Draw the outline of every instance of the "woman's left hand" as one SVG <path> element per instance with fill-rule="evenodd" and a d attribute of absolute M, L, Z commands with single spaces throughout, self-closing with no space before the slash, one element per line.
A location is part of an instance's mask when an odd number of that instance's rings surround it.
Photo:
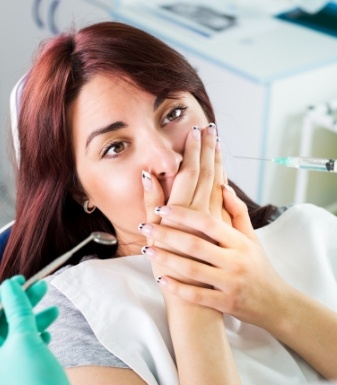
<path fill-rule="evenodd" d="M 209 241 L 176 229 L 158 224 L 153 225 L 153 234 L 145 234 L 155 242 L 166 245 L 170 248 L 178 249 L 179 253 L 173 253 L 154 246 L 149 247 L 146 253 L 155 263 L 165 267 L 174 273 L 169 276 L 162 276 L 158 280 L 164 289 L 177 296 L 188 301 L 216 309 L 224 313 L 230 314 L 241 320 L 269 329 L 273 318 L 272 314 L 284 289 L 288 286 L 279 276 L 271 265 L 265 252 L 259 242 L 251 225 L 246 206 L 229 188 L 223 188 L 225 207 L 231 216 L 232 224 L 228 224 L 212 215 L 204 212 L 176 206 L 163 206 L 157 213 L 168 221 L 181 224 L 203 234 L 214 242 Z M 185 282 L 193 280 L 202 285 L 192 285 Z M 187 255 L 193 258 L 186 258 L 180 255 Z M 185 279 L 179 279 L 182 275 Z"/>

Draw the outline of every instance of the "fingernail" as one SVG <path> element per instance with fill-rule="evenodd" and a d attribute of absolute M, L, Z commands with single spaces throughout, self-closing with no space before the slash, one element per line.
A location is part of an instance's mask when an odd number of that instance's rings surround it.
<path fill-rule="evenodd" d="M 207 128 L 208 133 L 211 135 L 215 136 L 217 133 L 216 127 L 215 123 L 209 123 L 209 124 Z"/>
<path fill-rule="evenodd" d="M 216 151 L 221 151 L 221 142 L 219 137 L 217 137 L 216 142 Z"/>
<path fill-rule="evenodd" d="M 153 186 L 152 181 L 151 175 L 147 172 L 143 170 L 142 173 L 142 182 L 143 186 L 146 191 L 151 191 Z"/>
<path fill-rule="evenodd" d="M 145 235 L 151 235 L 152 233 L 154 228 L 153 225 L 149 224 L 141 223 L 138 227 L 139 231 L 143 233 Z"/>
<path fill-rule="evenodd" d="M 159 215 L 162 216 L 166 216 L 170 215 L 172 210 L 171 209 L 170 207 L 166 206 L 159 206 L 155 208 L 154 212 Z"/>
<path fill-rule="evenodd" d="M 197 126 L 193 126 L 192 130 L 193 129 L 192 135 L 196 140 L 200 140 L 201 135 L 200 128 Z"/>
<path fill-rule="evenodd" d="M 142 247 L 141 251 L 143 255 L 147 255 L 147 256 L 151 257 L 155 256 L 156 253 L 155 249 L 152 248 L 148 246 L 143 246 L 145 247 Z"/>
<path fill-rule="evenodd" d="M 168 282 L 166 278 L 159 276 L 159 278 L 158 276 L 156 280 L 157 282 L 158 283 L 159 283 L 164 286 L 167 286 Z"/>
<path fill-rule="evenodd" d="M 231 186 L 227 184 L 223 184 L 223 187 L 229 192 L 233 195 L 236 195 L 235 191 Z"/>

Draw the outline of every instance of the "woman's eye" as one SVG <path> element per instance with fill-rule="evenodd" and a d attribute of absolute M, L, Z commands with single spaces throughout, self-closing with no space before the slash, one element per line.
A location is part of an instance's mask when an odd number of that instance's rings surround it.
<path fill-rule="evenodd" d="M 187 106 L 181 106 L 183 105 L 176 107 L 169 112 L 163 120 L 162 125 L 164 125 L 175 120 L 184 116 L 184 113 L 187 108 Z"/>
<path fill-rule="evenodd" d="M 115 158 L 116 157 L 127 148 L 127 143 L 125 142 L 116 142 L 111 144 L 110 144 L 105 147 L 102 153 L 102 158 L 105 157 Z"/>

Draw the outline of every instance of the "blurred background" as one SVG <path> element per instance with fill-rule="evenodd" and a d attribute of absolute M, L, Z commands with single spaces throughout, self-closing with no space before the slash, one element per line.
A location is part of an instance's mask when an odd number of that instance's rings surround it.
<path fill-rule="evenodd" d="M 146 1 L 128 0 L 12 0 L 1 3 L 0 19 L 0 227 L 14 218 L 15 206 L 14 159 L 11 141 L 9 98 L 14 85 L 29 68 L 35 51 L 41 40 L 52 36 L 72 26 L 79 28 L 92 23 L 107 20 L 118 20 L 141 28 L 157 36 L 183 53 L 197 69 L 206 86 L 215 107 L 228 176 L 242 188 L 246 193 L 260 204 L 271 203 L 278 205 L 305 202 L 313 203 L 326 208 L 333 213 L 337 214 L 337 173 L 316 172 L 287 168 L 267 161 L 255 160 L 297 155 L 330 158 L 337 158 L 337 1 L 301 0 L 238 0 L 234 1 L 220 0 L 150 0 Z M 237 157 L 247 157 L 255 159 L 242 159 Z"/>

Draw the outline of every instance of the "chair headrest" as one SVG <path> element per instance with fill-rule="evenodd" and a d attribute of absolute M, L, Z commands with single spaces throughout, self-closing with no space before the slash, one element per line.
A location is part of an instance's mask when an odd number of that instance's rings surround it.
<path fill-rule="evenodd" d="M 18 119 L 20 108 L 21 96 L 27 77 L 27 73 L 21 77 L 12 90 L 10 96 L 10 107 L 11 125 L 11 129 L 14 147 L 17 164 L 19 164 L 20 158 L 20 146 L 18 130 Z"/>

